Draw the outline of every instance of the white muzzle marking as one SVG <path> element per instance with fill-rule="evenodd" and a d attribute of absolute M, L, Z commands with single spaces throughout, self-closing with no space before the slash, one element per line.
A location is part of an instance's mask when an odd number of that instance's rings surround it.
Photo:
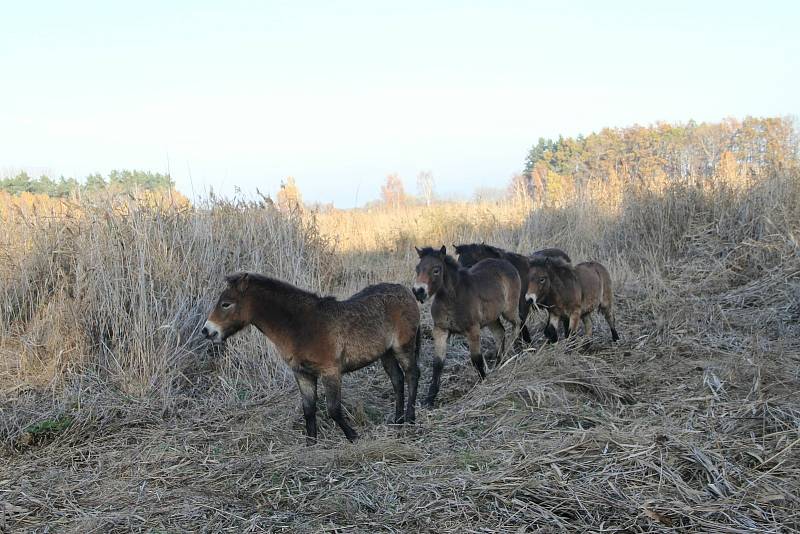
<path fill-rule="evenodd" d="M 525 297 L 528 302 L 535 308 L 536 308 L 538 311 L 539 307 L 537 303 L 537 297 L 536 293 L 527 293 Z"/>
<path fill-rule="evenodd" d="M 413 293 L 415 297 L 420 302 L 424 302 L 427 298 L 429 293 L 428 290 L 428 286 L 426 283 L 416 282 L 412 287 Z"/>
<path fill-rule="evenodd" d="M 204 325 L 203 329 L 204 329 L 206 333 L 206 337 L 214 341 L 218 341 L 221 337 L 221 330 L 219 326 L 215 323 L 213 321 L 207 320 Z"/>

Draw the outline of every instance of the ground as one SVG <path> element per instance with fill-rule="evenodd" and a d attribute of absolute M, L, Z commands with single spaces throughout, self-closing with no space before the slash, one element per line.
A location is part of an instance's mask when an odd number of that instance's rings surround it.
<path fill-rule="evenodd" d="M 0 502 L 4 508 L 1 531 L 76 532 L 251 532 L 274 531 L 301 532 L 528 532 L 639 532 L 643 531 L 786 532 L 800 529 L 800 399 L 800 341 L 797 275 L 773 274 L 743 285 L 725 284 L 712 293 L 706 276 L 690 284 L 666 281 L 660 289 L 626 281 L 616 294 L 621 342 L 614 344 L 600 317 L 592 339 L 545 344 L 540 332 L 531 346 L 516 348 L 510 359 L 479 383 L 461 338 L 452 339 L 436 408 L 419 408 L 417 425 L 400 427 L 385 424 L 392 409 L 391 386 L 379 365 L 348 375 L 343 389 L 346 408 L 362 438 L 350 445 L 327 416 L 320 398 L 320 444 L 305 448 L 299 396 L 291 379 L 267 394 L 243 392 L 235 399 L 218 397 L 213 359 L 201 373 L 205 384 L 173 404 L 120 394 L 97 379 L 70 385 L 84 406 L 62 404 L 60 418 L 50 417 L 47 425 L 29 429 L 6 446 L 0 462 Z M 33 418 L 48 393 L 33 389 L 19 392 L 5 405 L 8 427 L 21 418 Z M 425 316 L 421 393 L 426 392 L 430 371 L 430 318 Z M 788 296 L 773 308 L 759 300 L 771 288 Z M 544 318 L 536 314 L 529 322 L 538 333 Z M 692 293 L 703 283 L 706 293 Z"/>

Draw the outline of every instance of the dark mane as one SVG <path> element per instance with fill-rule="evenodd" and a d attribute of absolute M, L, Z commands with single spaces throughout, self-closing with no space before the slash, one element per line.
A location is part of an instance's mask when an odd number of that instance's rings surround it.
<path fill-rule="evenodd" d="M 476 263 L 475 253 L 499 259 L 505 259 L 509 261 L 513 264 L 518 261 L 526 264 L 528 257 L 518 253 L 483 243 L 474 243 L 470 244 L 462 244 L 456 246 L 456 252 L 461 256 L 465 256 L 467 261 L 463 261 L 460 256 L 459 262 L 466 266 Z"/>
<path fill-rule="evenodd" d="M 482 244 L 481 247 L 495 255 L 500 258 L 501 257 L 502 257 L 509 252 L 497 247 L 490 245 Z"/>
<path fill-rule="evenodd" d="M 468 244 L 462 244 L 456 246 L 456 250 L 462 248 L 480 249 L 492 254 L 498 258 L 502 258 L 507 251 L 494 246 L 483 243 L 472 243 Z"/>
<path fill-rule="evenodd" d="M 225 278 L 230 283 L 235 283 L 240 280 L 243 276 L 247 275 L 248 284 L 253 284 L 268 291 L 277 293 L 286 294 L 308 298 L 315 300 L 336 300 L 335 297 L 327 296 L 321 296 L 313 292 L 307 291 L 287 282 L 274 278 L 251 272 L 240 272 Z"/>
<path fill-rule="evenodd" d="M 562 271 L 573 272 L 573 266 L 565 261 L 563 258 L 559 257 L 543 256 L 535 255 L 529 258 L 529 263 L 531 267 L 551 268 L 557 271 Z"/>
<path fill-rule="evenodd" d="M 441 258 L 441 254 L 440 250 L 435 249 L 432 247 L 424 247 L 418 250 L 418 254 L 420 258 L 427 256 L 433 256 Z M 463 268 L 453 257 L 448 254 L 446 254 L 443 259 L 444 263 L 449 267 L 457 270 Z"/>

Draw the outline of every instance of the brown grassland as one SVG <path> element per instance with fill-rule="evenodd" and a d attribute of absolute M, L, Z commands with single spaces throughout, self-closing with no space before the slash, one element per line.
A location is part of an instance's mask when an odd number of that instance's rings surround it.
<path fill-rule="evenodd" d="M 130 195 L 62 201 L 2 196 L 0 206 L 0 531 L 75 532 L 322 532 L 514 532 L 537 531 L 644 532 L 655 531 L 782 532 L 800 529 L 800 284 L 800 177 L 794 171 L 765 177 L 620 183 L 607 181 L 574 188 L 557 204 L 540 206 L 521 200 L 311 213 L 281 211 L 269 204 L 214 199 L 193 207 L 176 195 L 137 199 Z M 613 345 L 606 325 L 599 320 L 590 347 L 575 341 L 544 344 L 541 313 L 528 319 L 536 338 L 479 384 L 460 337 L 451 341 L 437 408 L 419 409 L 417 426 L 400 429 L 384 423 L 391 412 L 391 385 L 379 365 L 346 376 L 342 400 L 362 439 L 349 445 L 320 406 L 320 445 L 305 449 L 301 406 L 295 383 L 267 340 L 252 328 L 216 350 L 200 339 L 199 329 L 228 272 L 245 269 L 273 275 L 314 291 L 345 296 L 375 281 L 411 282 L 416 258 L 413 246 L 483 241 L 519 252 L 557 245 L 578 261 L 602 261 L 613 275 L 620 342 Z M 425 391 L 430 374 L 430 315 L 424 306 L 421 387 Z"/>

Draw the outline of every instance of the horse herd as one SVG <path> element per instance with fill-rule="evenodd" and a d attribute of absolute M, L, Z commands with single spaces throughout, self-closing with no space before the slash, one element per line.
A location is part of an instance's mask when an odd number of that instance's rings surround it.
<path fill-rule="evenodd" d="M 380 360 L 393 385 L 395 400 L 394 423 L 414 423 L 419 373 L 418 361 L 421 341 L 419 303 L 432 299 L 434 357 L 431 382 L 424 404 L 433 405 L 439 389 L 449 335 L 461 334 L 467 337 L 471 361 L 482 379 L 487 372 L 480 346 L 480 329 L 487 326 L 495 340 L 498 364 L 509 346 L 521 334 L 525 342 L 532 341 L 525 322 L 531 307 L 545 307 L 549 315 L 544 334 L 550 342 L 558 341 L 558 325 L 562 324 L 565 337 L 576 333 L 582 320 L 586 337 L 592 334 L 591 312 L 599 310 L 607 320 L 614 341 L 618 340 L 614 316 L 611 279 L 607 270 L 598 262 L 586 262 L 573 266 L 570 257 L 561 249 L 544 249 L 525 256 L 484 244 L 456 245 L 457 260 L 447 254 L 446 247 L 416 249 L 419 258 L 412 290 L 400 284 L 382 283 L 367 287 L 345 300 L 319 296 L 282 281 L 254 273 L 242 272 L 226 277 L 228 287 L 221 293 L 202 330 L 202 335 L 217 344 L 251 324 L 271 340 L 294 374 L 301 395 L 308 445 L 316 442 L 317 385 L 320 380 L 325 390 L 328 413 L 351 442 L 357 438 L 341 407 L 341 376 Z M 501 318 L 512 325 L 510 341 Z"/>

